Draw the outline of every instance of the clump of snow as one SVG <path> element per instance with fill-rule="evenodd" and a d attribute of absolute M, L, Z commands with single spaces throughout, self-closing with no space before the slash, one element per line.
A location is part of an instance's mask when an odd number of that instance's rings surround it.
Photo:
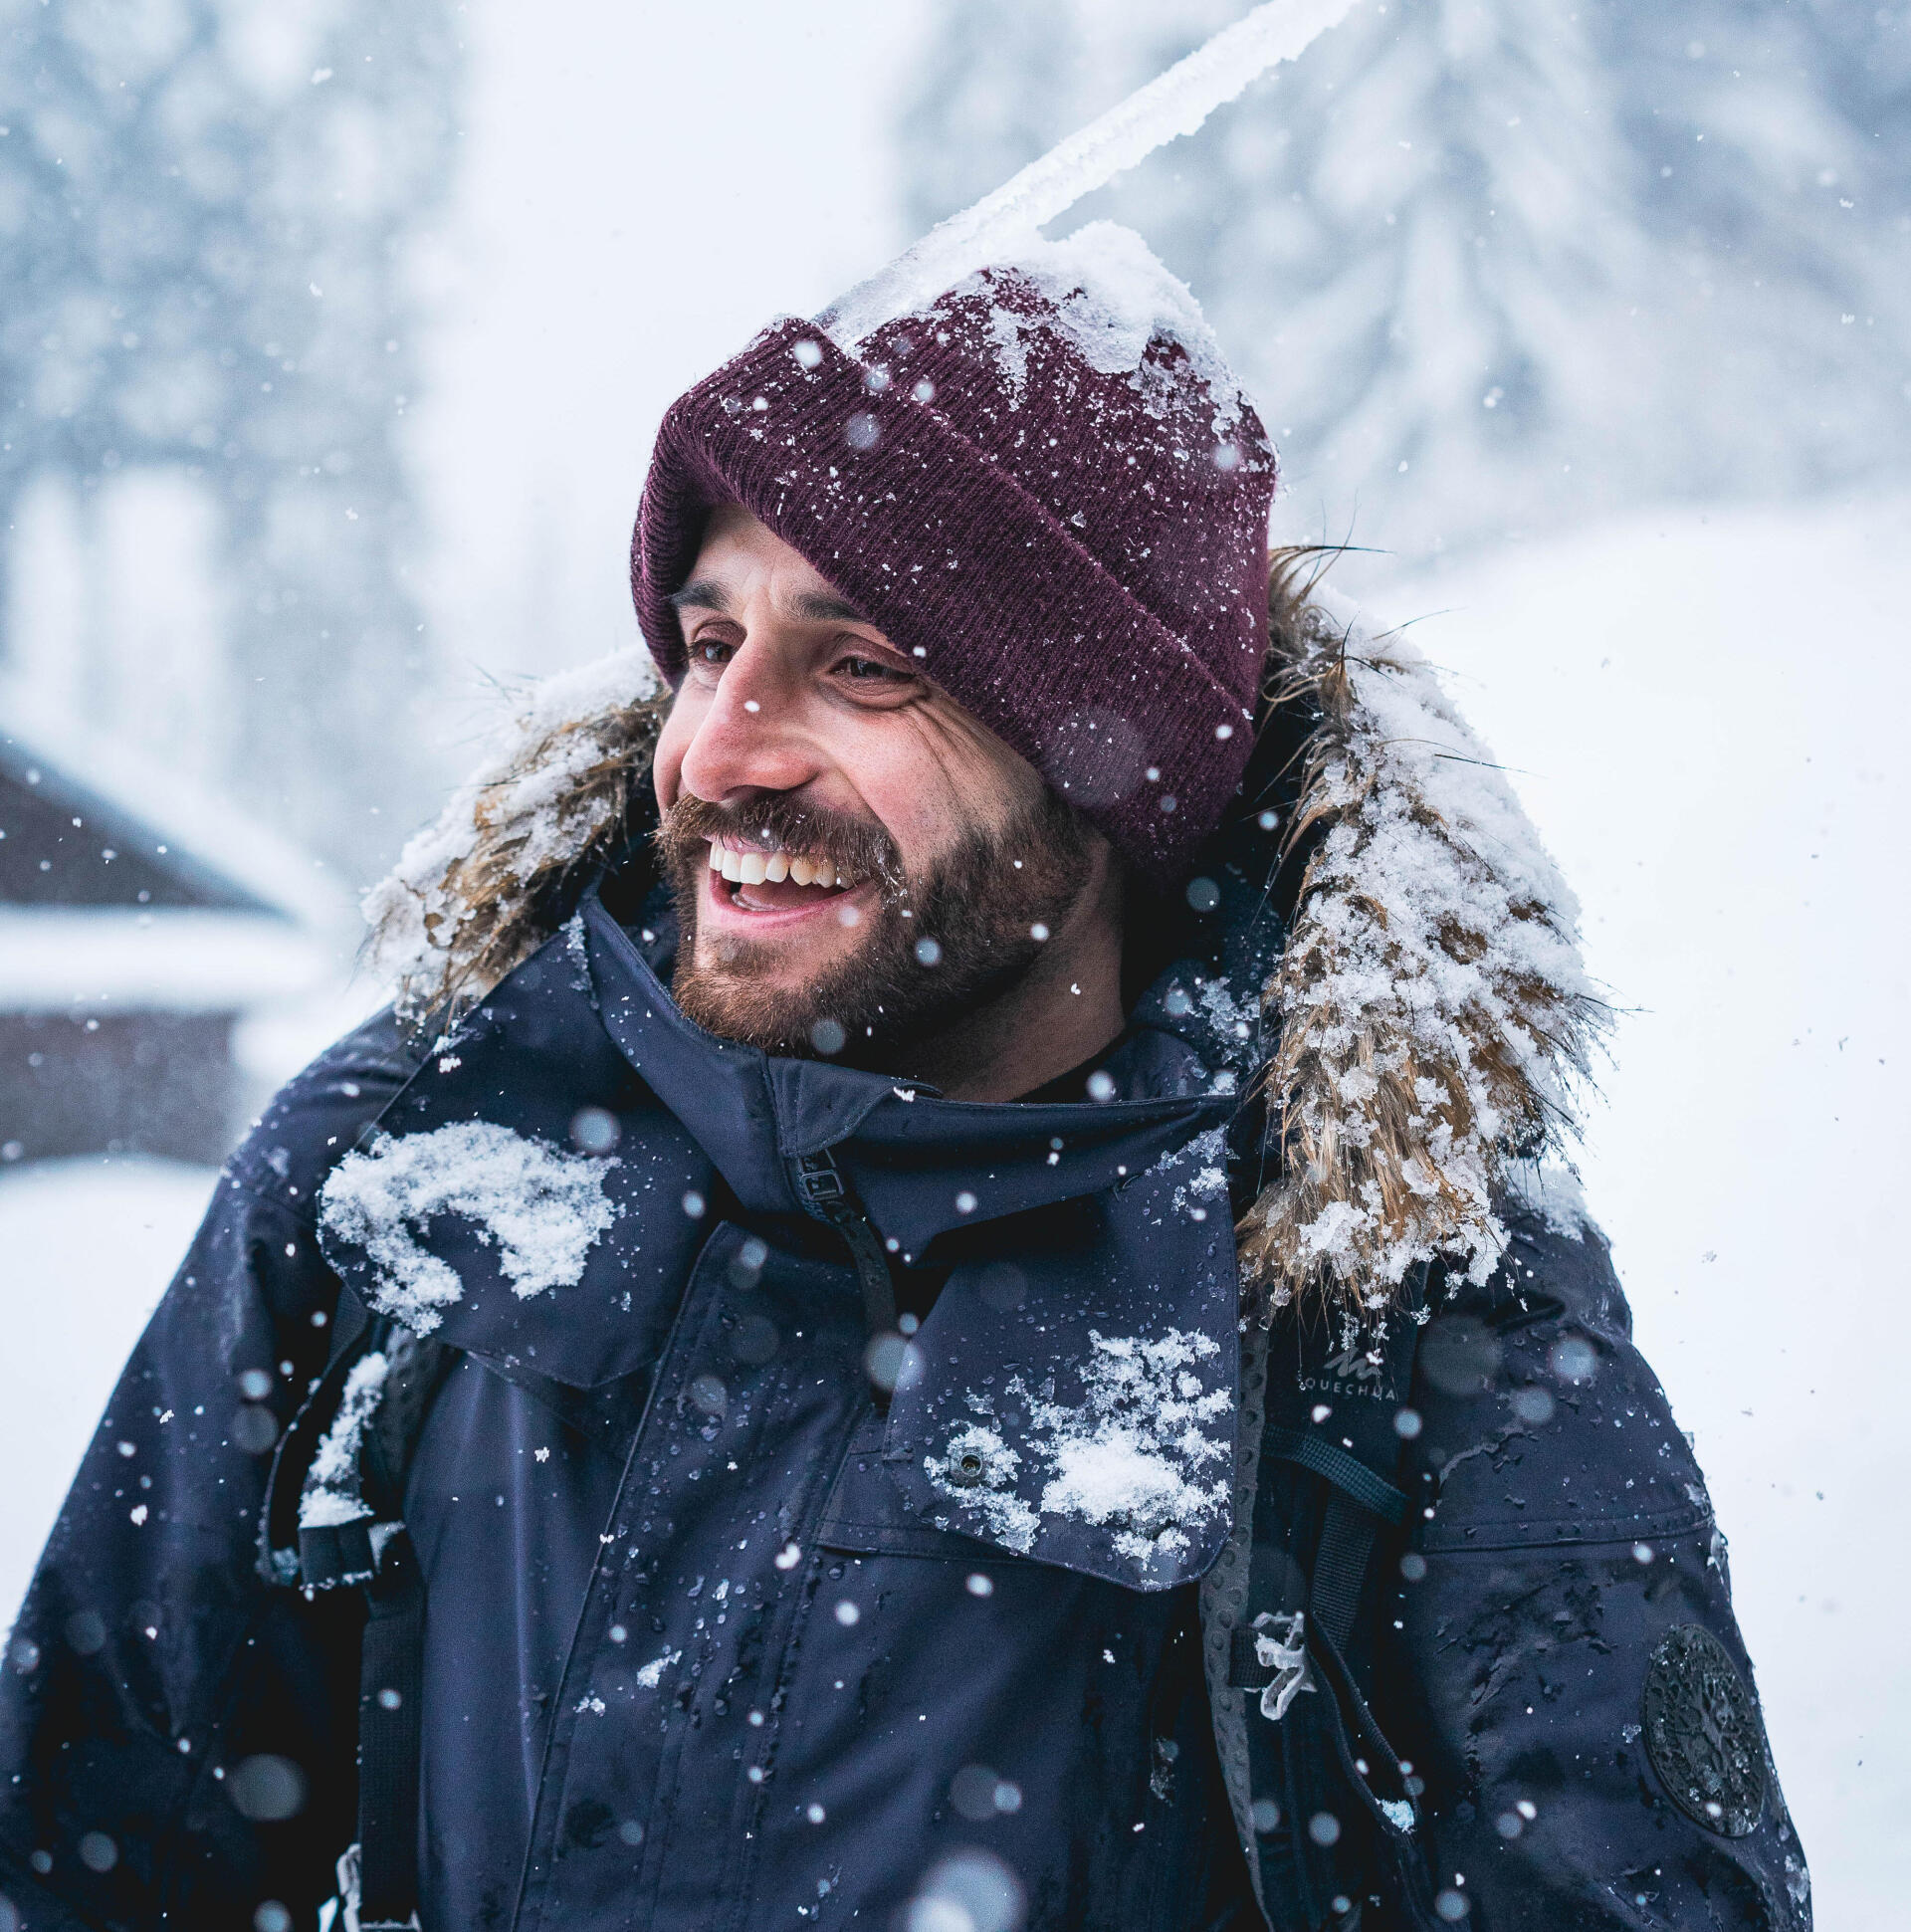
<path fill-rule="evenodd" d="M 1036 1442 L 1055 1472 L 1042 1491 L 1040 1511 L 1118 1527 L 1118 1552 L 1140 1563 L 1159 1551 L 1180 1553 L 1190 1547 L 1186 1528 L 1226 1508 L 1229 1494 L 1225 1474 L 1231 1444 L 1204 1426 L 1232 1414 L 1232 1391 L 1207 1388 L 1194 1366 L 1220 1352 L 1211 1337 L 1170 1329 L 1161 1341 L 1105 1337 L 1090 1331 L 1094 1354 L 1086 1373 L 1086 1400 L 1079 1408 L 1057 1405 L 1008 1386 L 1029 1401 L 1032 1424 L 1047 1435 Z M 1220 1476 L 1205 1474 L 1219 1464 Z"/>
<path fill-rule="evenodd" d="M 299 1524 L 302 1529 L 335 1527 L 365 1518 L 372 1513 L 361 1497 L 360 1453 L 364 1432 L 382 1399 L 389 1362 L 384 1352 L 373 1351 L 366 1355 L 349 1370 L 332 1423 L 318 1443 L 309 1469 L 301 1497 Z"/>
<path fill-rule="evenodd" d="M 1032 1548 L 1041 1516 L 1067 1517 L 1112 1529 L 1116 1552 L 1137 1564 L 1190 1548 L 1189 1531 L 1229 1506 L 1230 1434 L 1214 1427 L 1232 1415 L 1233 1392 L 1225 1386 L 1209 1387 L 1197 1367 L 1219 1355 L 1218 1344 L 1197 1332 L 1170 1330 L 1158 1340 L 1090 1334 L 1092 1355 L 1084 1367 L 1084 1399 L 1078 1404 L 1059 1403 L 1014 1377 L 1005 1385 L 1005 1395 L 1026 1408 L 1029 1423 L 1021 1445 L 1047 1476 L 1033 1507 L 1013 1489 L 1023 1458 L 985 1421 L 969 1423 L 952 1440 L 948 1457 L 925 1460 L 930 1479 L 941 1493 L 980 1513 L 1005 1546 L 1023 1552 Z M 991 1406 L 987 1396 L 970 1395 L 970 1405 L 985 1414 Z M 979 1474 L 961 1467 L 965 1456 L 979 1459 Z"/>
<path fill-rule="evenodd" d="M 459 1301 L 463 1291 L 455 1271 L 424 1247 L 422 1238 L 432 1217 L 453 1212 L 475 1220 L 501 1248 L 501 1266 L 517 1295 L 525 1298 L 580 1280 L 590 1247 L 612 1222 L 615 1210 L 603 1190 L 603 1176 L 616 1162 L 567 1153 L 494 1123 L 454 1123 L 425 1134 L 379 1137 L 367 1152 L 348 1154 L 328 1178 L 320 1194 L 320 1226 L 331 1238 L 363 1248 L 377 1272 L 369 1299 L 378 1312 L 393 1316 L 422 1336 L 441 1325 L 443 1308 Z"/>
<path fill-rule="evenodd" d="M 1298 54 L 1349 11 L 1353 0 L 1265 0 L 1263 4 L 1026 167 L 982 200 L 943 223 L 875 276 L 843 296 L 819 321 L 838 343 L 849 351 L 884 322 L 921 310 L 963 275 L 1001 258 L 1006 243 L 1026 237 L 1168 141 L 1196 130 L 1214 109 L 1233 100 L 1263 71 Z"/>
<path fill-rule="evenodd" d="M 1234 992 L 1226 977 L 1209 979 L 1201 984 L 1197 1000 L 1201 1012 L 1218 1037 L 1238 1051 L 1238 1043 L 1250 1041 L 1256 1029 L 1257 1016 L 1251 1004 Z"/>
<path fill-rule="evenodd" d="M 1217 1127 L 1202 1132 L 1183 1147 L 1164 1155 L 1150 1172 L 1169 1177 L 1193 1169 L 1175 1187 L 1170 1204 L 1176 1212 L 1190 1213 L 1194 1219 L 1205 1219 L 1208 1207 L 1226 1193 L 1225 1132 Z"/>
<path fill-rule="evenodd" d="M 587 994 L 592 990 L 587 940 L 582 914 L 574 914 L 565 923 L 562 929 L 566 952 L 573 968 L 570 984 L 573 990 Z"/>
<path fill-rule="evenodd" d="M 660 1683 L 664 1670 L 680 1662 L 683 1654 L 682 1649 L 666 1650 L 634 1673 L 634 1681 L 640 1688 L 655 1689 Z"/>
<path fill-rule="evenodd" d="M 1054 327 L 1098 373 L 1129 376 L 1136 388 L 1165 398 L 1178 386 L 1176 376 L 1147 355 L 1152 341 L 1178 343 L 1214 401 L 1214 434 L 1223 436 L 1237 423 L 1244 397 L 1192 293 L 1158 260 L 1138 233 L 1111 222 L 1098 220 L 1059 242 L 1030 234 L 952 289 L 952 297 L 977 296 L 991 301 L 994 273 L 1008 269 L 1028 280 L 1053 306 L 1053 317 L 1031 318 L 1006 307 L 993 307 L 990 321 L 998 358 L 1017 396 L 1026 378 L 1027 338 L 1040 327 Z"/>

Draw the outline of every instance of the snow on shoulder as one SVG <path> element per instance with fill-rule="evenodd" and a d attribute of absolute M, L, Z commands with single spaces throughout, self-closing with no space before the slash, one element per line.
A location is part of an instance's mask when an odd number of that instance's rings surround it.
<path fill-rule="evenodd" d="M 580 1281 L 589 1250 L 614 1219 L 615 1209 L 603 1190 L 603 1175 L 616 1162 L 564 1152 L 494 1123 L 468 1121 L 405 1137 L 380 1136 L 367 1151 L 348 1154 L 327 1180 L 320 1193 L 320 1228 L 332 1240 L 362 1249 L 375 1268 L 370 1304 L 422 1336 L 441 1326 L 442 1310 L 463 1298 L 456 1271 L 424 1247 L 422 1237 L 433 1216 L 456 1213 L 476 1221 L 500 1247 L 500 1266 L 522 1299 Z"/>

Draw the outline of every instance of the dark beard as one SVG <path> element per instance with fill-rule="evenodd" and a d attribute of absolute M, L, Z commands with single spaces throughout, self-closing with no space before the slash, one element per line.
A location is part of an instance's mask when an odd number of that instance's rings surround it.
<path fill-rule="evenodd" d="M 866 822 L 775 796 L 737 811 L 686 798 L 666 812 L 657 834 L 661 863 L 675 895 L 681 934 L 672 989 L 682 1010 L 712 1032 L 792 1057 L 831 1057 L 848 1064 L 896 1073 L 899 1053 L 947 1029 L 1020 980 L 1068 916 L 1089 877 L 1092 848 L 1085 820 L 1051 791 L 1045 791 L 998 832 L 970 828 L 933 870 L 908 878 L 885 831 Z M 711 837 L 727 835 L 742 842 L 775 844 L 829 859 L 852 876 L 877 878 L 880 890 L 862 944 L 804 987 L 782 988 L 758 976 L 775 959 L 774 949 L 756 942 L 726 940 L 713 964 L 697 963 L 697 916 Z"/>

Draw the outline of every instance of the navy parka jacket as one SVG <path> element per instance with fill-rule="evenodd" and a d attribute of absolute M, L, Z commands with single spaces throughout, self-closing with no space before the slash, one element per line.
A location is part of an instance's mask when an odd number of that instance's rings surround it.
<path fill-rule="evenodd" d="M 228 1166 L 201 1233 L 127 1368 L 35 1577 L 3 1673 L 0 1924 L 57 1929 L 312 1927 L 354 1832 L 361 1593 L 287 1589 L 260 1570 L 258 1539 L 275 1447 L 348 1332 L 383 1308 L 451 1350 L 417 1433 L 401 1506 L 424 1583 L 419 1919 L 427 1932 L 945 1925 L 1059 1927 L 1799 1927 L 1809 1923 L 1804 1865 L 1770 1765 L 1704 1481 L 1644 1363 L 1599 1236 L 1517 1213 L 1506 1261 L 1485 1287 L 1432 1283 L 1408 1384 L 1390 1388 L 1284 1314 L 1270 1331 L 1238 1322 L 1226 1132 L 1259 1049 L 1226 993 L 1261 905 L 1228 876 L 1219 945 L 1161 973 L 1110 1059 L 1107 1102 L 977 1107 L 841 1067 L 776 1060 L 701 1032 L 669 1000 L 664 920 L 617 920 L 596 897 L 431 1056 L 376 1019 L 290 1084 Z M 1366 1403 L 1399 1447 L 1347 1642 L 1284 1676 L 1255 1668 L 1291 1624 L 1350 1472 L 1323 1420 Z M 602 1211 L 537 1223 L 426 1176 L 405 1225 L 320 1215 L 320 1190 L 351 1149 L 370 1166 L 478 1122 L 534 1186 Z M 871 1398 L 859 1275 L 805 1185 L 824 1156 L 884 1238 L 912 1343 L 886 1413 Z"/>

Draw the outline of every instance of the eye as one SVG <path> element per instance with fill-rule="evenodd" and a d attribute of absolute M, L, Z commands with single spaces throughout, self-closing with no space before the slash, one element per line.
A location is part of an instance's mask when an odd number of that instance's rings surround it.
<path fill-rule="evenodd" d="M 705 639 L 693 645 L 691 654 L 696 661 L 708 665 L 723 665 L 734 653 L 734 646 L 721 640 Z"/>
<path fill-rule="evenodd" d="M 911 682 L 910 674 L 901 671 L 877 659 L 851 655 L 840 661 L 837 668 L 853 680 L 861 682 Z"/>

